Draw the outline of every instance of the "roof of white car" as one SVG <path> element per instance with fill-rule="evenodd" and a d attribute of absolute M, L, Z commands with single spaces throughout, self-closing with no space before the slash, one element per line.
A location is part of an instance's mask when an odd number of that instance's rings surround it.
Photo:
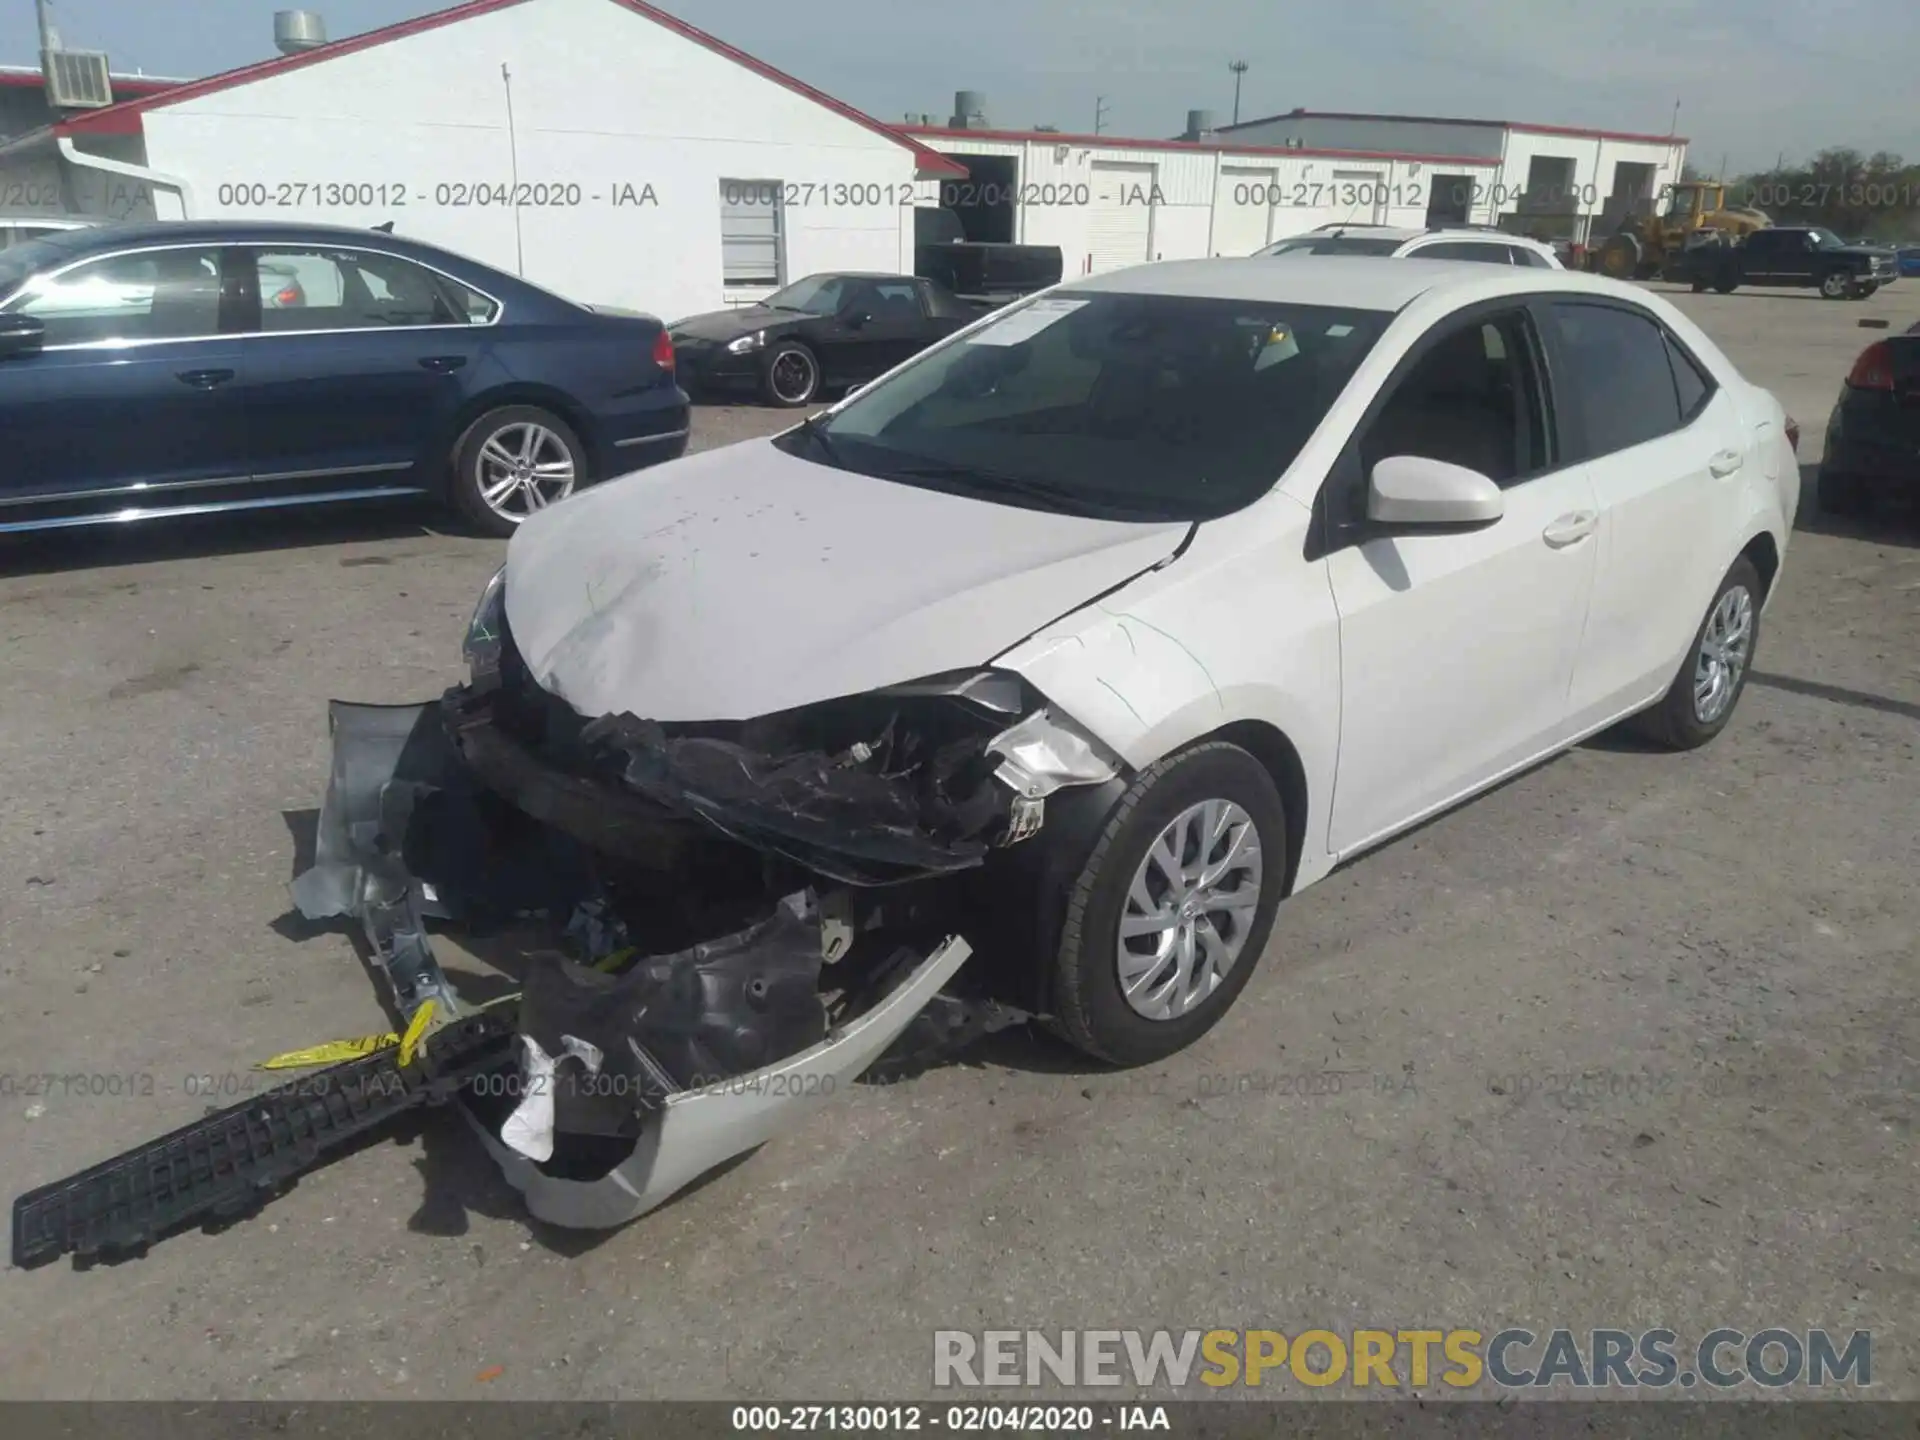
<path fill-rule="evenodd" d="M 1367 257 L 1309 256 L 1274 264 L 1268 257 L 1250 256 L 1146 263 L 1067 283 L 1061 291 L 1127 293 L 1253 301 L 1281 301 L 1350 309 L 1396 312 L 1427 292 L 1446 287 L 1488 295 L 1556 290 L 1610 294 L 1633 293 L 1644 302 L 1644 295 L 1618 282 L 1576 271 L 1492 266 L 1470 261 L 1440 261 L 1406 258 L 1387 265 Z"/>

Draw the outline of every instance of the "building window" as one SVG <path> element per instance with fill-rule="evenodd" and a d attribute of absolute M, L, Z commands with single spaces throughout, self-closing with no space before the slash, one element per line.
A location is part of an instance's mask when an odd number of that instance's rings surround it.
<path fill-rule="evenodd" d="M 783 232 L 782 183 L 777 181 L 721 179 L 720 190 L 723 283 L 726 288 L 779 287 L 783 282 Z"/>

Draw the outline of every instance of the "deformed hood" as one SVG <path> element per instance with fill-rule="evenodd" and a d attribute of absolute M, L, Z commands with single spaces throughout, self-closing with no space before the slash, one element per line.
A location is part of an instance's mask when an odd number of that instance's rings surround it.
<path fill-rule="evenodd" d="M 710 451 L 600 485 L 525 521 L 508 548 L 505 595 L 509 628 L 536 682 L 587 717 L 625 713 L 661 722 L 741 720 L 986 662 L 1042 626 L 1172 555 L 1189 526 L 1073 517 L 950 495 L 843 471 L 791 456 L 762 439 Z"/>

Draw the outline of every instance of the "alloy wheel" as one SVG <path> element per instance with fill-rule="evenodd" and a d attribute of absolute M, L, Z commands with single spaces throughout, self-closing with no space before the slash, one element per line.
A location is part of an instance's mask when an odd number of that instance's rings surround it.
<path fill-rule="evenodd" d="M 1260 901 L 1262 878 L 1261 838 L 1251 816 L 1236 803 L 1212 798 L 1186 808 L 1164 828 L 1149 847 L 1132 880 L 1118 928 L 1116 963 L 1121 992 L 1133 1011 L 1152 1020 L 1175 1020 L 1202 1004 L 1240 959 Z"/>
<path fill-rule="evenodd" d="M 1745 586 L 1734 586 L 1726 591 L 1715 606 L 1702 635 L 1694 675 L 1694 715 L 1701 725 L 1712 725 L 1719 721 L 1732 703 L 1750 659 L 1753 630 L 1753 600 Z"/>
<path fill-rule="evenodd" d="M 477 456 L 477 490 L 482 500 L 492 512 L 515 524 L 572 493 L 577 479 L 574 457 L 563 439 L 550 428 L 533 421 L 518 421 L 501 427 L 480 446 Z"/>
<path fill-rule="evenodd" d="M 800 404 L 810 398 L 816 385 L 816 370 L 812 360 L 805 352 L 788 349 L 775 357 L 770 368 L 770 384 L 776 397 L 786 404 Z"/>

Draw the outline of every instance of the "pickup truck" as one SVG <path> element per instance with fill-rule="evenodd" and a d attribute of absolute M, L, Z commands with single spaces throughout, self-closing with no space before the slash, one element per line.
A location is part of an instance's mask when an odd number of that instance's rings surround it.
<path fill-rule="evenodd" d="M 918 277 L 934 281 L 974 306 L 998 306 L 1061 282 L 1064 258 L 1059 247 L 968 241 L 958 215 L 948 209 L 923 207 L 915 209 L 915 270 Z"/>
<path fill-rule="evenodd" d="M 1771 227 L 1755 230 L 1734 243 L 1692 245 L 1678 258 L 1676 278 L 1689 282 L 1696 293 L 1710 287 L 1725 294 L 1742 285 L 1816 288 L 1826 299 L 1863 299 L 1899 277 L 1899 265 L 1893 250 L 1847 244 L 1831 231 L 1817 227 Z"/>

